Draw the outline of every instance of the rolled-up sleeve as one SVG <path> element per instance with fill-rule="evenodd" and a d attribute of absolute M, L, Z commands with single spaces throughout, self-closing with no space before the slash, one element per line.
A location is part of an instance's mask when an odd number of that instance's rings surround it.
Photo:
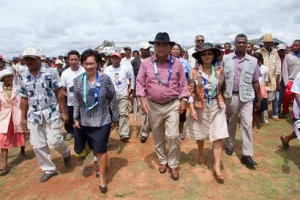
<path fill-rule="evenodd" d="M 76 79 L 74 79 L 74 100 L 73 109 L 74 107 L 73 113 L 73 117 L 75 120 L 79 120 L 80 118 L 80 108 L 79 99 L 79 95 L 78 91 L 79 92 L 76 86 L 79 84 L 77 83 Z"/>
<path fill-rule="evenodd" d="M 51 78 L 52 82 L 52 86 L 53 90 L 54 90 L 58 89 L 62 87 L 62 84 L 61 79 L 58 73 L 53 68 L 51 71 L 52 80 Z"/>
<path fill-rule="evenodd" d="M 178 81 L 179 87 L 178 85 L 179 89 L 179 93 L 178 98 L 181 99 L 185 97 L 186 98 L 190 97 L 189 96 L 188 87 L 187 82 L 185 77 L 185 73 L 181 63 L 180 62 L 181 67 L 179 67 L 179 83 Z"/>
<path fill-rule="evenodd" d="M 23 77 L 21 75 L 19 82 L 18 81 L 18 85 L 17 88 L 18 86 L 17 92 L 19 96 L 26 98 L 28 98 L 25 86 Z"/>
<path fill-rule="evenodd" d="M 259 77 L 263 76 L 262 75 L 260 69 L 261 68 L 257 65 L 256 65 L 253 75 L 253 82 L 255 82 L 259 80 Z"/>
<path fill-rule="evenodd" d="M 146 95 L 146 79 L 145 62 L 143 62 L 140 67 L 137 77 L 136 84 L 136 96 L 145 97 Z"/>

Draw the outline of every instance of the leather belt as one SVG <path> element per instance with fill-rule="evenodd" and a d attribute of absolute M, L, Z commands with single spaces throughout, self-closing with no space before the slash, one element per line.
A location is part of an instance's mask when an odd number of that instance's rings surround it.
<path fill-rule="evenodd" d="M 240 92 L 238 91 L 234 91 L 231 93 L 237 94 Z"/>

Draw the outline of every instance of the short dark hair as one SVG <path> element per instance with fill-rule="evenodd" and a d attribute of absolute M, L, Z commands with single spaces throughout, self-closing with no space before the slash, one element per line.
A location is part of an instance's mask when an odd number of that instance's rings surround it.
<path fill-rule="evenodd" d="M 88 49 L 84 51 L 83 52 L 81 55 L 81 63 L 82 63 L 87 60 L 88 57 L 92 56 L 94 57 L 96 62 L 99 63 L 101 63 L 102 59 L 102 58 L 99 52 L 95 50 L 91 49 Z"/>
<path fill-rule="evenodd" d="M 235 43 L 237 40 L 237 38 L 246 38 L 248 42 L 248 39 L 246 35 L 242 33 L 238 34 L 235 38 Z"/>
<path fill-rule="evenodd" d="M 262 65 L 264 62 L 264 60 L 262 54 L 260 52 L 256 52 L 253 54 L 253 58 L 254 56 Z"/>
<path fill-rule="evenodd" d="M 222 49 L 222 46 L 220 44 L 216 44 L 215 47 L 215 48 L 220 49 Z"/>
<path fill-rule="evenodd" d="M 227 42 L 223 45 L 225 46 L 226 45 L 230 45 L 230 46 L 232 45 L 228 42 Z"/>
<path fill-rule="evenodd" d="M 300 43 L 300 39 L 298 39 L 293 42 L 293 43 L 298 42 Z"/>
<path fill-rule="evenodd" d="M 72 50 L 70 51 L 69 51 L 67 55 L 68 55 L 68 57 L 69 59 L 70 55 L 77 55 L 80 60 L 80 55 L 78 51 L 76 50 Z"/>
<path fill-rule="evenodd" d="M 139 51 L 137 50 L 135 50 L 131 53 L 135 54 L 133 53 L 137 53 L 139 56 Z"/>
<path fill-rule="evenodd" d="M 253 44 L 249 42 L 246 44 L 250 44 L 252 47 L 253 48 L 254 48 Z"/>

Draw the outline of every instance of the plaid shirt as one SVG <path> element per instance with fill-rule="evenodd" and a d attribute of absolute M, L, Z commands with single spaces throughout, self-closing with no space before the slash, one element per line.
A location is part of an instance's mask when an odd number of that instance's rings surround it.
<path fill-rule="evenodd" d="M 33 123 L 37 123 L 42 124 L 43 116 L 47 123 L 49 123 L 61 116 L 56 96 L 54 91 L 61 87 L 61 80 L 58 74 L 55 69 L 51 68 L 47 68 L 42 65 L 39 73 L 36 78 L 32 76 L 28 69 L 24 72 L 20 78 L 19 83 L 19 94 L 20 96 L 28 99 L 28 107 L 27 120 Z"/>

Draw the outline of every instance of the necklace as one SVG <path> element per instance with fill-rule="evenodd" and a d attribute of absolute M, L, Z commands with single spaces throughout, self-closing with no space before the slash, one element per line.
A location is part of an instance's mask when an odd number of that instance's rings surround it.
<path fill-rule="evenodd" d="M 167 86 L 169 85 L 169 82 L 173 72 L 172 66 L 173 64 L 173 62 L 171 54 L 170 55 L 170 60 L 169 58 L 170 62 L 170 66 L 168 71 L 169 71 L 168 81 L 166 82 L 164 82 L 161 78 L 158 73 L 157 64 L 155 60 L 154 62 L 154 73 L 159 82 L 164 85 Z"/>

